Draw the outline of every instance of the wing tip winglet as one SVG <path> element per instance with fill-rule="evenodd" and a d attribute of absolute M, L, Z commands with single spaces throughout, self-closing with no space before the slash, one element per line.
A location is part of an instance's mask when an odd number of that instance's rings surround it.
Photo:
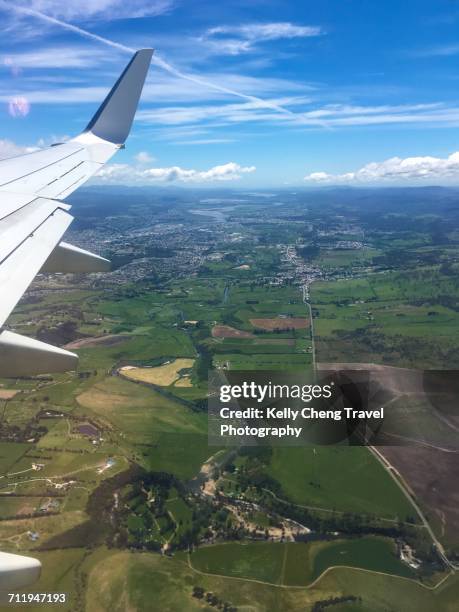
<path fill-rule="evenodd" d="M 41 571 L 41 562 L 37 559 L 16 554 L 0 552 L 0 592 L 16 590 L 24 588 L 32 584 L 39 578 Z"/>
<path fill-rule="evenodd" d="M 10 378 L 75 370 L 78 364 L 78 356 L 74 353 L 61 348 L 50 345 L 32 338 L 23 336 L 4 329 L 0 334 L 0 377 Z"/>
<path fill-rule="evenodd" d="M 108 142 L 119 145 L 124 143 L 130 131 L 131 127 L 154 51 L 151 47 L 136 51 L 128 64 L 87 126 L 85 132 L 89 132 Z"/>

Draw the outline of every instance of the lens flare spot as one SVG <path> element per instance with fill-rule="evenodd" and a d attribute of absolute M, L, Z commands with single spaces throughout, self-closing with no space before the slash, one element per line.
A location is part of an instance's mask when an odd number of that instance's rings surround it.
<path fill-rule="evenodd" d="M 13 117 L 24 117 L 28 115 L 30 111 L 31 106 L 28 100 L 24 97 L 15 97 L 10 100 L 8 104 L 8 110 L 9 114 Z"/>

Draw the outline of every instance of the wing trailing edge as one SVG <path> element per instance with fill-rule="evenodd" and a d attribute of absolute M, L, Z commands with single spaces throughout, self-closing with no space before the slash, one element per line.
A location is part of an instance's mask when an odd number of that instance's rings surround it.
<path fill-rule="evenodd" d="M 102 272 L 110 271 L 111 267 L 111 262 L 107 259 L 83 249 L 64 242 L 60 242 L 51 253 L 39 272 L 46 273 L 79 273 Z"/>
<path fill-rule="evenodd" d="M 40 198 L 32 203 L 5 218 L 0 221 L 0 287 L 2 291 L 2 297 L 0 301 L 0 325 L 3 325 L 7 318 L 62 237 L 73 219 L 67 211 L 69 207 L 59 202 Z"/>

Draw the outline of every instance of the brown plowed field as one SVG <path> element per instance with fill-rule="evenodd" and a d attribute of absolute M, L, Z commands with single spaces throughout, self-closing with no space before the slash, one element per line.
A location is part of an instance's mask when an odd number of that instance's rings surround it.
<path fill-rule="evenodd" d="M 437 535 L 447 548 L 459 546 L 459 488 L 458 484 L 459 472 L 459 455 L 454 452 L 445 452 L 437 449 L 419 445 L 411 445 L 409 446 L 396 446 L 380 447 L 379 450 L 400 473 L 414 492 L 421 504 L 427 511 L 427 515 L 437 518 L 433 522 L 441 525 L 441 529 L 435 529 Z"/>
<path fill-rule="evenodd" d="M 309 327 L 310 323 L 309 318 L 289 317 L 281 318 L 277 317 L 275 318 L 258 318 L 250 319 L 250 323 L 255 327 L 269 331 L 277 329 L 279 330 L 296 329 L 303 329 Z"/>
<path fill-rule="evenodd" d="M 230 326 L 224 325 L 215 325 L 212 329 L 212 336 L 216 338 L 253 338 L 254 336 L 252 333 L 235 328 Z"/>
<path fill-rule="evenodd" d="M 120 334 L 116 335 L 110 334 L 106 334 L 108 335 L 94 337 L 84 338 L 71 342 L 65 345 L 64 348 L 69 349 L 74 349 L 85 348 L 95 346 L 112 346 L 118 344 L 122 342 L 130 336 Z"/>

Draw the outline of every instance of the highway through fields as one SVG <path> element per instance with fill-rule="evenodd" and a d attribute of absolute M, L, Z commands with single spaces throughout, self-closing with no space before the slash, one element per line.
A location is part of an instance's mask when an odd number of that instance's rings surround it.
<path fill-rule="evenodd" d="M 303 294 L 303 302 L 307 307 L 309 312 L 310 324 L 310 334 L 312 353 L 312 362 L 314 377 L 316 374 L 316 351 L 315 344 L 314 327 L 314 323 L 311 304 L 307 296 L 306 286 L 304 284 L 302 288 Z"/>
<path fill-rule="evenodd" d="M 443 546 L 436 536 L 427 519 L 419 506 L 411 494 L 408 486 L 399 472 L 384 456 L 376 447 L 368 446 L 369 450 L 382 465 L 386 471 L 396 483 L 404 495 L 409 501 L 416 511 L 424 526 L 429 534 L 440 557 L 447 567 L 453 572 L 459 569 L 459 566 L 455 565 L 447 556 Z M 310 328 L 312 352 L 313 372 L 316 373 L 316 353 L 314 333 L 314 324 L 311 305 L 307 295 L 306 286 L 303 286 L 303 301 L 308 308 L 310 319 Z"/>

